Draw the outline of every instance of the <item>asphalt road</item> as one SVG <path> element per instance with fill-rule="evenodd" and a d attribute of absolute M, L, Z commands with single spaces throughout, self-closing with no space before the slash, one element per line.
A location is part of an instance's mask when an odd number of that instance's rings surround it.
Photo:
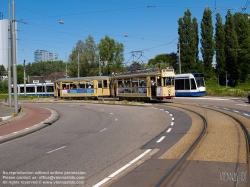
<path fill-rule="evenodd" d="M 61 118 L 52 125 L 46 128 L 22 138 L 5 143 L 0 145 L 0 171 L 3 171 L 2 175 L 8 180 L 9 175 L 5 172 L 16 172 L 14 171 L 31 172 L 22 176 L 36 177 L 37 180 L 44 175 L 43 182 L 49 175 L 45 172 L 81 172 L 80 176 L 84 176 L 85 186 L 91 186 L 99 182 L 109 174 L 113 173 L 145 151 L 142 147 L 170 126 L 172 117 L 164 111 L 159 110 L 149 107 L 134 107 L 91 104 L 62 104 L 50 104 L 38 104 L 37 105 L 50 108 L 59 111 Z M 19 184 L 15 186 L 27 186 L 27 184 Z M 45 173 L 41 173 L 34 174 L 41 171 Z M 55 185 L 58 186 L 66 186 L 64 185 Z M 61 177 L 61 173 L 57 174 Z M 77 176 L 73 174 L 69 176 Z M 13 186 L 15 181 L 13 178 Z M 51 176 L 56 176 L 52 173 Z M 36 181 L 35 178 L 31 181 Z M 15 177 L 20 176 L 16 174 Z"/>
<path fill-rule="evenodd" d="M 37 177 L 33 179 L 26 179 L 23 181 L 40 181 L 39 177 L 45 177 L 40 180 L 50 182 L 56 179 L 45 178 L 49 176 L 55 177 L 68 176 L 73 177 L 77 176 L 84 177 L 78 181 L 84 181 L 86 185 L 80 184 L 71 186 L 92 186 L 118 170 L 131 161 L 143 153 L 148 149 L 161 149 L 154 156 L 156 157 L 176 143 L 188 129 L 191 122 L 188 116 L 178 111 L 163 106 L 164 110 L 147 107 L 107 105 L 82 103 L 60 103 L 56 104 L 52 103 L 37 104 L 33 103 L 29 104 L 53 109 L 57 111 L 61 114 L 61 118 L 51 126 L 29 135 L 0 145 L 0 172 L 0 183 L 2 185 L 3 177 L 20 176 Z M 207 106 L 223 108 L 236 112 L 250 119 L 246 114 L 250 114 L 250 105 L 245 98 L 205 98 L 177 98 L 173 100 L 167 100 L 167 102 L 183 102 Z M 169 127 L 173 119 L 165 110 L 171 110 L 171 114 L 175 117 L 175 123 L 180 123 L 171 132 L 160 144 L 155 143 Z M 27 184 L 15 184 L 15 179 L 5 179 L 13 181 L 13 185 L 4 185 L 7 186 L 27 186 Z M 29 173 L 17 174 L 9 173 L 14 171 L 31 172 Z M 35 184 L 29 186 L 51 186 L 49 185 L 39 185 Z M 63 172 L 82 172 L 68 174 Z M 59 184 L 55 186 L 68 186 Z M 47 173 L 45 172 L 56 172 L 54 173 Z M 26 102 L 25 105 L 30 105 Z"/>

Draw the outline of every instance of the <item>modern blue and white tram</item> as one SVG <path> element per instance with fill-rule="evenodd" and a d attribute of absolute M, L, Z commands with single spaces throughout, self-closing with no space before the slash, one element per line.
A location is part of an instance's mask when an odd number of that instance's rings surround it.
<path fill-rule="evenodd" d="M 26 84 L 26 96 L 54 96 L 54 83 L 37 83 L 35 84 Z M 24 84 L 17 84 L 17 93 L 18 95 L 23 96 L 25 95 Z M 13 86 L 12 84 L 12 94 L 14 93 Z"/>
<path fill-rule="evenodd" d="M 206 94 L 206 90 L 204 76 L 202 73 L 187 73 L 185 74 L 176 74 L 175 77 L 175 93 L 176 97 L 194 97 L 203 96 Z"/>

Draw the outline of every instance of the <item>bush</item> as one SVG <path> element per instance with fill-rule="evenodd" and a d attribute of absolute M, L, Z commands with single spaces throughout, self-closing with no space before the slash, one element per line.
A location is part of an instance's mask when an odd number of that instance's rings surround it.
<path fill-rule="evenodd" d="M 0 93 L 4 94 L 2 93 L 8 93 L 8 81 L 5 80 L 5 81 L 0 80 Z"/>

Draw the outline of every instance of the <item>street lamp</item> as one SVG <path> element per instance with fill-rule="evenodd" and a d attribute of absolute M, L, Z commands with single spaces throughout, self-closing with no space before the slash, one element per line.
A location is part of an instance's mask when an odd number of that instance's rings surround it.
<path fill-rule="evenodd" d="M 11 57 L 13 64 L 13 83 L 14 99 L 14 113 L 17 114 L 18 114 L 18 105 L 17 88 L 17 71 L 16 54 L 16 31 L 15 24 L 16 26 L 15 13 L 15 7 L 14 0 L 12 0 L 12 31 L 12 59 Z"/>
<path fill-rule="evenodd" d="M 178 42 L 179 52 L 179 56 L 178 54 L 179 60 L 179 70 L 180 72 L 179 73 L 181 74 L 181 57 L 180 56 L 181 54 L 180 49 L 181 51 L 180 47 L 181 49 L 180 44 L 180 37 L 179 39 L 179 44 Z"/>
<path fill-rule="evenodd" d="M 24 96 L 26 96 L 26 71 L 25 62 L 25 58 L 24 60 L 23 66 L 24 70 Z"/>

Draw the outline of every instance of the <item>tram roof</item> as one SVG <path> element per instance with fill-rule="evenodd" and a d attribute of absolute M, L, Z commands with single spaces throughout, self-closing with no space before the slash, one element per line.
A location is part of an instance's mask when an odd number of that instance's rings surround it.
<path fill-rule="evenodd" d="M 64 78 L 53 81 L 55 82 L 68 82 L 77 81 L 92 80 L 104 79 L 108 79 L 110 77 L 108 76 L 89 76 L 87 77 L 81 77 L 77 78 L 79 77 L 69 78 Z"/>

